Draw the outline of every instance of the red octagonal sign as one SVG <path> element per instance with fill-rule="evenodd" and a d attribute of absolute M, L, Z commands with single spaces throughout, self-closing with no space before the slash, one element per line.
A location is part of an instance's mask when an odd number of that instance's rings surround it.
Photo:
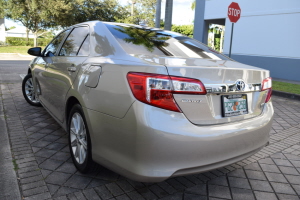
<path fill-rule="evenodd" d="M 236 23 L 240 18 L 241 14 L 241 10 L 238 3 L 234 2 L 233 2 L 229 5 L 228 10 L 228 16 L 230 20 L 232 23 Z"/>

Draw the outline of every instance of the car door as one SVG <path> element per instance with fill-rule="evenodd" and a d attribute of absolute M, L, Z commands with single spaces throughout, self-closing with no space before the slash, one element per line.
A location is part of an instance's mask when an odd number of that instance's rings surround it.
<path fill-rule="evenodd" d="M 67 35 L 71 32 L 67 29 L 62 32 L 51 41 L 44 50 L 41 57 L 40 57 L 36 60 L 34 64 L 34 68 L 33 72 L 35 85 L 36 85 L 38 90 L 39 98 L 44 107 L 48 108 L 48 110 L 51 110 L 51 104 L 50 100 L 51 92 L 50 93 L 49 89 L 51 86 L 49 81 L 50 77 L 48 75 L 47 71 L 47 67 L 53 63 L 53 60 L 56 56 L 58 52 L 59 48 L 62 44 Z"/>
<path fill-rule="evenodd" d="M 87 59 L 89 47 L 89 26 L 83 26 L 72 29 L 70 33 L 64 42 L 60 50 L 56 56 L 52 57 L 52 63 L 49 63 L 46 68 L 46 72 L 48 79 L 48 90 L 51 95 L 48 96 L 49 103 L 51 104 L 49 108 L 51 109 L 50 111 L 59 121 L 63 122 L 64 116 L 65 101 L 65 97 L 68 91 L 72 85 L 83 62 Z"/>

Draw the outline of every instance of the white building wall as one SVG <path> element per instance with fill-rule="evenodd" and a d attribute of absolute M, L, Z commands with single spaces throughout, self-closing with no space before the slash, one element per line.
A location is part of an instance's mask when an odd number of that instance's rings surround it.
<path fill-rule="evenodd" d="M 296 26 L 296 21 L 297 17 L 300 21 L 300 12 L 298 13 L 284 14 L 270 15 L 266 15 L 246 17 L 241 18 L 234 26 L 233 37 L 234 37 L 233 41 L 232 54 L 243 55 L 271 56 L 275 57 L 300 58 L 300 39 L 295 38 L 299 38 L 300 30 L 300 26 Z M 228 54 L 229 48 L 230 39 L 231 31 L 231 23 L 228 18 L 226 21 L 226 27 L 224 52 Z"/>
<path fill-rule="evenodd" d="M 234 26 L 232 49 L 233 58 L 239 61 L 246 61 L 257 66 L 266 68 L 268 69 L 279 78 L 283 78 L 296 80 L 300 80 L 300 78 L 298 78 L 292 74 L 292 67 L 290 70 L 290 74 L 283 74 L 284 77 L 279 77 L 280 73 L 280 66 L 270 67 L 272 66 L 265 66 L 279 61 L 278 58 L 291 59 L 286 61 L 295 64 L 300 62 L 300 27 L 299 23 L 300 19 L 300 0 L 245 0 L 234 0 L 234 2 L 237 2 L 242 10 L 240 19 Z M 228 7 L 233 0 L 210 0 L 206 0 L 204 20 L 226 18 L 225 30 L 224 51 L 225 54 L 229 54 L 229 50 L 231 31 L 231 24 L 232 24 L 227 16 L 227 11 Z M 255 61 L 250 59 L 251 55 L 254 59 L 259 60 L 256 65 Z M 272 60 L 266 60 L 261 58 L 275 58 Z M 297 67 L 296 71 L 300 72 L 300 66 Z"/>
<path fill-rule="evenodd" d="M 300 34 L 300 27 L 299 23 L 300 17 L 300 0 L 289 0 L 285 1 L 279 0 L 235 0 L 241 7 L 242 11 L 240 20 L 234 25 L 232 54 L 269 56 L 300 58 L 300 39 L 298 39 Z M 224 46 L 224 53 L 228 55 L 231 32 L 231 24 L 232 24 L 227 16 L 227 8 L 233 0 L 209 0 L 211 1 L 206 1 L 205 20 L 209 19 L 226 18 L 226 28 Z"/>
<path fill-rule="evenodd" d="M 6 32 L 6 37 L 21 37 L 26 38 L 26 33 L 18 33 L 10 32 Z M 31 33 L 29 33 L 28 37 L 30 38 L 34 38 L 34 35 Z"/>

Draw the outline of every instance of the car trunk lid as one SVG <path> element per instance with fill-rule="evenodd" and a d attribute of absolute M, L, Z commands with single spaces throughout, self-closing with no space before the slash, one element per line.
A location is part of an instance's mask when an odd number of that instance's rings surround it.
<path fill-rule="evenodd" d="M 186 66 L 175 65 L 171 63 L 166 64 L 170 76 L 181 76 L 198 79 L 203 83 L 206 89 L 207 93 L 206 95 L 191 95 L 175 94 L 174 97 L 181 110 L 192 123 L 200 125 L 207 125 L 225 123 L 234 122 L 255 117 L 261 114 L 267 93 L 266 91 L 261 91 L 261 84 L 263 80 L 269 76 L 269 71 L 256 68 L 232 61 L 211 61 L 205 60 L 202 65 L 201 62 L 196 59 L 194 61 L 194 65 L 190 64 Z"/>
<path fill-rule="evenodd" d="M 269 72 L 270 71 L 239 63 L 231 60 L 215 60 L 196 58 L 152 57 L 147 56 L 147 59 L 143 59 L 144 61 L 151 62 L 155 62 L 166 66 L 170 76 L 176 76 L 197 79 L 203 83 L 206 89 L 207 95 L 182 94 L 174 94 L 174 97 L 178 105 L 187 118 L 193 123 L 199 125 L 209 125 L 233 122 L 249 119 L 260 115 L 262 112 L 266 97 L 268 91 L 261 91 L 261 85 L 263 80 L 269 76 Z"/>

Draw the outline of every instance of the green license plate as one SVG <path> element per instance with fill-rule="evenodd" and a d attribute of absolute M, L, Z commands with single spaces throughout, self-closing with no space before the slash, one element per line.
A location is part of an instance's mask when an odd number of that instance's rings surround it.
<path fill-rule="evenodd" d="M 247 97 L 247 95 L 245 94 L 235 94 L 231 95 L 223 95 L 221 96 L 222 102 L 222 116 L 225 117 L 229 117 L 241 115 L 248 114 Z"/>

